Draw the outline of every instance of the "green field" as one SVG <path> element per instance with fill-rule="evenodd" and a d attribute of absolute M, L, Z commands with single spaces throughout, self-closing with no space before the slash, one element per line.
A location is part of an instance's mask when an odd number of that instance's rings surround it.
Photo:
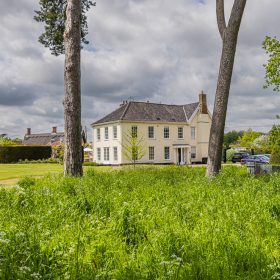
<path fill-rule="evenodd" d="M 0 181 L 3 180 L 14 179 L 21 178 L 25 176 L 42 176 L 50 174 L 59 173 L 63 173 L 63 165 L 59 164 L 53 164 L 40 163 L 36 164 L 0 164 Z M 96 168 L 103 171 L 112 169 L 111 168 L 111 167 L 99 166 L 100 167 L 93 167 Z M 84 168 L 85 172 L 86 170 L 94 168 L 89 166 L 85 166 Z"/>
<path fill-rule="evenodd" d="M 20 178 L 26 176 L 41 176 L 45 175 L 49 173 L 56 173 L 63 172 L 63 165 L 57 164 L 0 164 L 0 180 L 4 180 L 16 178 Z"/>
<path fill-rule="evenodd" d="M 82 178 L 67 178 L 58 175 L 35 179 L 25 178 L 20 180 L 17 187 L 0 189 L 0 279 L 167 279 L 280 279 L 280 175 L 275 174 L 267 176 L 255 177 L 247 175 L 245 168 L 235 167 L 226 167 L 218 177 L 211 181 L 204 177 L 205 169 L 184 167 L 169 166 L 160 168 L 146 167 L 137 167 L 135 171 L 124 169 L 113 172 L 97 172 L 93 168 Z"/>

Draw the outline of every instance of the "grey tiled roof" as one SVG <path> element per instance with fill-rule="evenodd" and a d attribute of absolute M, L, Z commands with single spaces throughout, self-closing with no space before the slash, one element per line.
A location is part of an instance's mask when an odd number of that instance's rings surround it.
<path fill-rule="evenodd" d="M 192 115 L 199 105 L 199 102 L 183 105 L 173 105 L 163 104 L 144 102 L 139 102 L 131 101 L 126 103 L 111 113 L 107 115 L 101 119 L 93 123 L 92 125 L 121 120 L 134 121 L 143 121 L 178 122 L 185 122 L 189 120 Z"/>
<path fill-rule="evenodd" d="M 23 144 L 28 145 L 50 145 L 55 142 L 61 142 L 61 139 L 63 139 L 64 135 L 63 131 L 62 133 L 55 133 L 57 134 L 49 133 L 43 133 L 37 134 L 25 135 L 23 142 Z"/>

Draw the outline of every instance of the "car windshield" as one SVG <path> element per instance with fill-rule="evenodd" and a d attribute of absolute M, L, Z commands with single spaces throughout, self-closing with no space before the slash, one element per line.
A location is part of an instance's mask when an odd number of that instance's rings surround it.
<path fill-rule="evenodd" d="M 257 158 L 266 159 L 270 159 L 265 155 L 256 155 Z"/>

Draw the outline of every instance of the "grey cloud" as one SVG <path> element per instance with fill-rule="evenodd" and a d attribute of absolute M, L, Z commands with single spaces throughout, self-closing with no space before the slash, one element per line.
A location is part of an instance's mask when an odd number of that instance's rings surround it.
<path fill-rule="evenodd" d="M 208 93 L 208 102 L 211 110 L 213 106 L 222 43 L 217 28 L 215 12 L 215 1 L 181 0 L 172 1 L 144 0 L 102 0 L 88 13 L 90 43 L 82 53 L 82 123 L 87 125 L 116 108 L 123 99 L 133 97 L 137 100 L 143 100 L 179 104 L 196 101 L 198 93 L 203 89 Z M 20 130 L 22 135 L 28 125 L 35 131 L 48 131 L 53 124 L 63 126 L 63 57 L 55 58 L 36 41 L 43 29 L 43 25 L 33 21 L 34 10 L 38 8 L 38 0 L 23 0 L 19 6 L 17 0 L 0 2 L 0 30 L 1 34 L 0 55 L 0 89 L 6 89 L 0 99 L 0 118 L 6 122 L 0 124 L 0 129 L 15 135 Z M 266 35 L 279 35 L 278 22 L 279 0 L 269 0 L 265 1 L 248 1 L 240 31 L 228 109 L 226 129 L 245 129 L 253 125 L 255 129 L 268 130 L 279 107 L 279 96 L 275 95 L 271 96 L 270 91 L 262 88 L 264 71 L 262 65 L 267 58 L 261 47 L 261 43 Z M 233 1 L 226 1 L 227 18 Z M 9 89 L 10 85 L 17 85 L 16 90 Z M 22 101 L 23 107 L 15 106 Z M 30 103 L 34 106 L 23 105 Z"/>
<path fill-rule="evenodd" d="M 35 93 L 33 89 L 30 87 L 19 85 L 7 84 L 9 85 L 0 85 L 0 105 L 13 106 L 27 106 L 32 105 L 34 101 L 37 98 Z"/>

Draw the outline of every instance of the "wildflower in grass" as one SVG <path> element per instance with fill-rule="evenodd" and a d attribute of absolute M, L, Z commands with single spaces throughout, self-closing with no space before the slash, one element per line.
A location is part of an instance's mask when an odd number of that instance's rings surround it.
<path fill-rule="evenodd" d="M 4 245 L 9 243 L 11 241 L 8 239 L 0 239 L 0 243 L 2 243 Z"/>
<path fill-rule="evenodd" d="M 175 273 L 173 271 L 169 271 L 165 274 L 167 274 L 167 276 L 171 276 Z"/>
<path fill-rule="evenodd" d="M 97 274 L 95 278 L 97 279 L 105 277 L 107 279 L 108 276 L 112 275 L 112 272 L 110 271 L 106 272 L 108 271 L 104 271 L 104 272 L 99 273 L 101 274 Z"/>
<path fill-rule="evenodd" d="M 16 235 L 16 237 L 22 237 L 26 235 L 22 232 L 17 232 Z"/>
<path fill-rule="evenodd" d="M 30 268 L 26 266 L 21 266 L 23 267 L 19 267 L 19 271 L 25 274 L 32 271 L 31 270 Z"/>
<path fill-rule="evenodd" d="M 38 273 L 35 272 L 30 275 L 33 279 L 39 279 L 43 277 Z"/>

